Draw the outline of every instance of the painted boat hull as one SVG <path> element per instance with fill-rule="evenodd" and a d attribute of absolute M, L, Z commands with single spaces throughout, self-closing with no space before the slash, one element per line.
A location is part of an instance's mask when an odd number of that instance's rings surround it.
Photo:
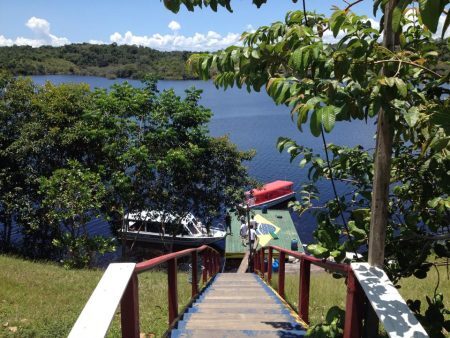
<path fill-rule="evenodd" d="M 263 206 L 270 207 L 280 204 L 294 198 L 295 196 L 295 192 L 291 192 L 291 193 L 284 195 L 280 196 L 276 198 L 259 203 L 255 204 L 250 206 L 250 208 L 255 209 L 261 209 Z"/>
<path fill-rule="evenodd" d="M 162 236 L 159 234 L 151 232 L 139 231 L 132 231 L 124 231 L 123 234 L 126 240 L 131 241 L 143 242 L 159 244 L 169 243 L 173 243 L 175 245 L 190 247 L 194 247 L 213 243 L 224 239 L 225 236 L 206 236 L 202 237 L 184 236 L 176 236 L 175 238 L 169 235 Z"/>

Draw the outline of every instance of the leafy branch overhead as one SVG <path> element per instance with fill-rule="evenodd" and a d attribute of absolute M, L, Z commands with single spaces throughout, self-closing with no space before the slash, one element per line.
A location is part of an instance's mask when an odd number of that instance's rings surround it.
<path fill-rule="evenodd" d="M 401 18 L 405 9 L 414 2 L 419 2 L 419 12 L 422 18 L 424 25 L 435 34 L 438 26 L 439 17 L 443 13 L 447 15 L 443 26 L 442 36 L 443 36 L 450 23 L 450 13 L 444 11 L 445 7 L 449 4 L 449 0 L 399 0 L 394 11 L 394 17 L 393 24 L 396 31 L 398 31 Z M 179 12 L 181 5 L 184 5 L 188 11 L 192 11 L 196 8 L 210 7 L 215 13 L 219 7 L 223 7 L 232 13 L 231 0 L 162 0 L 167 9 L 168 9 L 175 13 Z M 387 0 L 374 0 L 374 16 L 380 7 L 383 9 L 387 2 Z M 343 22 L 343 18 L 339 14 L 335 14 L 338 25 L 334 27 L 333 33 L 336 37 L 339 24 Z M 363 1 L 364 0 L 357 0 L 352 3 L 346 2 L 349 5 L 340 13 L 346 13 L 353 6 Z M 252 3 L 259 8 L 268 1 L 266 0 L 252 0 Z M 297 3 L 297 0 L 289 0 L 294 3 Z"/>
<path fill-rule="evenodd" d="M 288 152 L 291 162 L 298 159 L 300 168 L 305 168 L 311 181 L 304 184 L 299 199 L 290 205 L 300 214 L 310 211 L 316 216 L 318 226 L 314 233 L 315 243 L 308 245 L 309 252 L 320 258 L 332 257 L 337 261 L 347 261 L 346 252 L 359 252 L 364 260 L 368 260 L 368 250 L 373 247 L 371 228 L 376 218 L 373 197 L 376 185 L 373 181 L 384 182 L 377 192 L 376 203 L 381 202 L 386 212 L 381 223 L 386 232 L 385 248 L 380 262 L 395 284 L 403 277 L 425 278 L 432 264 L 427 261 L 432 254 L 439 258 L 450 258 L 450 146 L 449 115 L 450 109 L 449 40 L 444 37 L 450 22 L 448 0 L 393 1 L 381 0 L 374 1 L 374 13 L 381 12 L 381 31 L 369 18 L 355 14 L 350 10 L 362 0 L 347 2 L 344 9 L 335 7 L 330 18 L 316 13 L 301 11 L 288 12 L 284 20 L 242 34 L 242 45 L 230 47 L 222 51 L 192 55 L 188 61 L 191 72 L 203 79 L 212 79 L 217 87 L 227 88 L 235 86 L 259 92 L 263 87 L 275 103 L 289 106 L 292 120 L 302 133 L 307 125 L 316 138 L 333 130 L 337 122 L 359 120 L 386 126 L 381 132 L 393 141 L 377 144 L 377 152 L 359 147 L 352 148 L 329 144 L 326 149 L 326 161 L 321 155 L 289 138 L 279 137 L 278 150 Z M 341 194 L 329 201 L 320 201 L 319 180 L 339 181 Z M 444 320 L 426 325 L 424 315 L 423 322 L 431 332 L 442 332 Z M 334 329 L 336 322 L 331 326 L 317 327 L 317 335 Z M 376 179 L 377 165 L 384 160 L 382 179 Z M 392 37 L 392 43 L 382 40 L 381 34 L 384 28 L 383 20 L 387 22 L 385 36 Z M 332 37 L 336 40 L 333 44 L 324 42 Z M 442 30 L 438 32 L 439 20 L 443 21 Z M 380 149 L 385 150 L 384 156 L 378 157 Z M 442 39 L 436 39 L 434 33 L 439 33 Z M 327 148 L 331 155 L 328 160 Z"/>
<path fill-rule="evenodd" d="M 302 11 L 289 12 L 284 21 L 261 27 L 253 33 L 243 33 L 243 47 L 233 46 L 213 54 L 196 54 L 187 61 L 192 71 L 204 80 L 212 77 L 216 86 L 225 88 L 235 86 L 258 91 L 264 86 L 267 92 L 277 104 L 284 104 L 291 107 L 291 116 L 301 131 L 309 119 L 310 131 L 316 136 L 320 135 L 321 127 L 330 132 L 337 121 L 373 118 L 381 106 L 391 114 L 399 117 L 399 124 L 410 120 L 415 113 L 427 115 L 434 111 L 437 117 L 448 107 L 437 105 L 440 95 L 450 92 L 445 86 L 449 79 L 448 63 L 439 59 L 439 45 L 433 43 L 430 31 L 423 29 L 414 9 L 408 9 L 402 19 L 402 26 L 407 27 L 399 36 L 400 45 L 393 53 L 379 44 L 380 34 L 365 17 L 358 16 L 349 11 L 336 10 L 329 20 L 314 13 L 309 13 L 307 18 L 308 26 L 303 25 L 305 19 Z M 331 30 L 335 36 L 340 37 L 335 45 L 324 44 L 323 37 L 325 30 Z M 383 67 L 391 68 L 392 76 L 383 76 L 379 73 Z M 434 89 L 433 94 L 424 93 L 419 85 Z M 448 45 L 442 42 L 442 48 L 448 49 Z M 416 36 L 422 36 L 422 41 L 418 41 Z"/>

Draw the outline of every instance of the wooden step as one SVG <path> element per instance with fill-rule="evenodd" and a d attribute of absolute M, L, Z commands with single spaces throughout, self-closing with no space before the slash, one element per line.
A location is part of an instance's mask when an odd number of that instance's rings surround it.
<path fill-rule="evenodd" d="M 187 313 L 212 313 L 216 314 L 231 313 L 236 313 L 259 314 L 290 314 L 290 310 L 286 309 L 281 309 L 277 307 L 273 308 L 264 308 L 262 307 L 244 308 L 241 313 L 239 307 L 229 307 L 225 308 L 225 307 L 220 308 L 198 307 L 192 307 L 187 310 Z"/>
<path fill-rule="evenodd" d="M 282 307 L 278 304 L 274 303 L 257 304 L 235 303 L 221 303 L 213 302 L 209 303 L 201 302 L 202 303 L 197 303 L 193 305 L 193 307 L 198 308 L 212 308 L 210 309 L 219 308 L 229 308 L 242 309 L 242 311 L 245 311 L 245 309 L 253 308 L 268 309 L 279 309 Z"/>
<path fill-rule="evenodd" d="M 265 294 L 257 295 L 238 295 L 240 296 L 234 295 L 222 295 L 219 293 L 215 294 L 213 294 L 206 296 L 208 297 L 203 300 L 213 300 L 219 302 L 231 301 L 238 300 L 242 302 L 246 302 L 256 300 L 263 300 L 267 302 L 275 300 L 274 299 L 274 298 L 270 296 Z"/>
<path fill-rule="evenodd" d="M 269 321 L 278 321 L 289 320 L 293 318 L 286 314 L 267 314 L 261 317 L 261 314 L 249 313 L 224 313 L 220 315 L 220 320 L 236 320 L 238 319 L 244 321 L 262 321 L 260 320 Z M 217 320 L 217 314 L 213 313 L 194 313 L 190 314 L 184 314 L 183 320 L 199 319 L 210 320 Z"/>
<path fill-rule="evenodd" d="M 181 330 L 177 329 L 172 331 L 171 336 L 173 338 L 213 338 L 243 338 L 247 337 L 270 338 L 288 337 L 291 338 L 300 337 L 304 337 L 306 332 L 302 330 L 290 331 L 260 331 L 238 330 L 203 330 L 199 329 L 195 330 Z"/>
<path fill-rule="evenodd" d="M 207 330 L 205 329 L 218 330 L 246 330 L 269 331 L 274 331 L 283 330 L 288 331 L 297 330 L 303 328 L 298 324 L 289 322 L 285 320 L 271 321 L 256 321 L 226 320 L 223 319 L 218 316 L 216 320 L 206 319 L 189 319 L 188 321 L 181 323 L 178 328 L 191 330 L 198 329 Z"/>

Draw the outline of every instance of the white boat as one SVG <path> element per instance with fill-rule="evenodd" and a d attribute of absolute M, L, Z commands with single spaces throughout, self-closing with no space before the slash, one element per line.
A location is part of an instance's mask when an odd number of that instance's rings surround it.
<path fill-rule="evenodd" d="M 158 211 L 143 211 L 139 213 L 130 213 L 125 215 L 125 220 L 122 232 L 127 240 L 131 240 L 140 242 L 157 243 L 172 243 L 175 245 L 180 245 L 192 247 L 208 244 L 221 240 L 225 237 L 226 233 L 223 229 L 211 228 L 208 233 L 206 227 L 190 213 L 180 219 L 174 215 L 170 213 Z M 165 229 L 168 225 L 172 226 L 176 221 L 181 229 L 181 233 L 174 237 L 171 233 L 166 233 Z"/>
<path fill-rule="evenodd" d="M 266 184 L 260 189 L 253 189 L 249 191 L 245 192 L 246 201 L 245 204 L 252 208 L 262 208 L 263 206 L 270 207 L 279 204 L 295 197 L 295 193 L 293 189 L 293 182 L 287 181 L 278 180 Z"/>

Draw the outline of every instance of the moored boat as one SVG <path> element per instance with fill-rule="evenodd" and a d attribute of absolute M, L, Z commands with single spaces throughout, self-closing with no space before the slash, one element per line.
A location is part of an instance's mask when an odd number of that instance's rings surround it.
<path fill-rule="evenodd" d="M 277 180 L 266 184 L 260 189 L 253 189 L 245 193 L 246 200 L 245 204 L 252 208 L 262 208 L 263 206 L 270 207 L 281 203 L 293 198 L 295 194 L 293 187 L 294 182 L 288 181 Z"/>
<path fill-rule="evenodd" d="M 205 226 L 190 213 L 181 218 L 167 212 L 155 211 L 143 211 L 138 213 L 130 213 L 125 216 L 124 226 L 122 232 L 126 239 L 141 242 L 156 243 L 160 244 L 167 243 L 171 243 L 178 245 L 192 247 L 208 244 L 221 240 L 225 237 L 226 232 L 218 228 L 210 228 L 208 232 Z M 175 225 L 181 230 L 179 234 L 175 236 L 165 230 Z"/>

